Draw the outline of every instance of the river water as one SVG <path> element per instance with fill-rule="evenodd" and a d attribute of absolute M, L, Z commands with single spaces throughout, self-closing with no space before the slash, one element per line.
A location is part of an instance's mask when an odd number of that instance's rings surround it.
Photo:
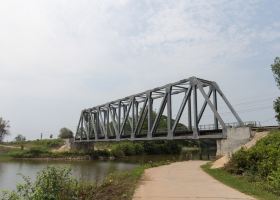
<path fill-rule="evenodd" d="M 98 160 L 88 161 L 37 161 L 18 160 L 4 161 L 0 161 L 0 190 L 12 190 L 16 189 L 17 183 L 22 183 L 23 181 L 21 174 L 29 177 L 34 180 L 38 172 L 48 166 L 69 167 L 72 169 L 72 175 L 76 178 L 80 180 L 87 181 L 99 182 L 103 181 L 106 176 L 110 173 L 118 171 L 125 171 L 130 170 L 134 168 L 140 164 L 138 163 L 143 163 L 166 160 L 174 161 L 179 160 L 187 160 L 192 159 L 197 160 L 201 159 L 208 160 L 209 158 L 209 154 L 200 155 L 197 153 L 191 155 L 191 157 L 186 155 L 164 155 L 146 156 L 148 155 L 140 156 L 131 156 L 121 161 L 102 161 Z"/>
<path fill-rule="evenodd" d="M 86 181 L 94 181 L 99 182 L 103 180 L 109 173 L 116 171 L 123 171 L 130 170 L 137 166 L 137 164 L 130 163 L 126 162 L 104 161 L 47 161 L 4 161 L 0 161 L 0 190 L 12 190 L 16 188 L 16 183 L 22 183 L 23 181 L 21 174 L 29 177 L 33 180 L 35 179 L 37 172 L 50 165 L 53 166 L 66 167 L 70 167 L 72 170 L 72 175 L 78 179 Z"/>

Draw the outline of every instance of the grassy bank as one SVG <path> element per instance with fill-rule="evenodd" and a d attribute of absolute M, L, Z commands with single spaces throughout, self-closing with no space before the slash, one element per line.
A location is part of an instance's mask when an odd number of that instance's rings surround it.
<path fill-rule="evenodd" d="M 0 199 L 5 200 L 35 200 L 39 199 L 52 200 L 75 200 L 73 199 L 88 200 L 94 199 L 103 200 L 110 200 L 114 199 L 121 200 L 131 200 L 138 181 L 142 175 L 145 169 L 152 167 L 163 165 L 169 162 L 158 162 L 156 163 L 152 163 L 141 165 L 130 171 L 126 172 L 119 172 L 111 174 L 100 184 L 92 183 L 87 183 L 78 181 L 72 177 L 70 172 L 68 169 L 62 168 L 49 167 L 40 172 L 37 176 L 34 182 L 30 181 L 28 178 L 24 177 L 25 183 L 18 185 L 16 191 L 4 192 L 0 195 Z"/>
<path fill-rule="evenodd" d="M 268 136 L 258 141 L 255 146 L 249 149 L 242 148 L 242 149 L 233 154 L 230 160 L 223 169 L 210 169 L 208 164 L 202 168 L 210 174 L 222 182 L 243 192 L 257 197 L 260 199 L 280 199 L 280 131 L 271 131 Z"/>
<path fill-rule="evenodd" d="M 68 159 L 85 157 L 93 159 L 103 158 L 112 159 L 121 159 L 125 157 L 131 156 L 148 155 L 168 155 L 166 154 L 174 155 L 182 153 L 189 156 L 191 160 L 191 158 L 193 153 L 198 154 L 204 152 L 210 150 L 210 151 L 215 152 L 215 146 L 213 141 L 200 142 L 196 141 L 140 141 L 134 142 L 128 141 L 114 142 L 100 142 L 95 144 L 95 150 L 86 152 L 82 151 L 71 151 L 67 152 L 53 151 L 63 145 L 63 140 L 39 140 L 35 141 L 30 141 L 21 143 L 17 143 L 13 142 L 4 144 L 6 150 L 1 152 L 0 148 L 0 155 L 13 158 L 22 158 L 26 159 L 33 158 L 48 158 L 53 159 L 62 158 Z"/>
<path fill-rule="evenodd" d="M 267 191 L 265 187 L 262 184 L 254 182 L 249 178 L 245 176 L 238 176 L 230 173 L 223 169 L 211 169 L 211 163 L 210 165 L 209 163 L 201 167 L 207 173 L 216 179 L 224 184 L 229 186 L 240 191 L 241 192 L 257 198 L 257 199 L 266 200 L 280 200 L 280 197 L 277 195 Z"/>

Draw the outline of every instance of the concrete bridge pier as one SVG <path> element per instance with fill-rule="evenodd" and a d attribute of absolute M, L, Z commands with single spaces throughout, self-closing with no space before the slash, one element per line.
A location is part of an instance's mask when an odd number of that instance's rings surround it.
<path fill-rule="evenodd" d="M 74 139 L 66 139 L 65 141 L 65 145 L 67 145 L 70 150 L 75 151 L 91 152 L 94 151 L 94 142 L 86 142 L 88 141 L 82 142 L 74 142 Z"/>
<path fill-rule="evenodd" d="M 223 139 L 220 139 L 216 141 L 217 145 L 217 149 L 216 156 L 219 156 L 230 155 L 236 151 L 243 145 L 250 141 L 250 140 L 252 136 L 252 132 L 250 127 L 239 127 L 235 128 L 227 128 L 226 130 L 227 134 L 227 138 Z"/>

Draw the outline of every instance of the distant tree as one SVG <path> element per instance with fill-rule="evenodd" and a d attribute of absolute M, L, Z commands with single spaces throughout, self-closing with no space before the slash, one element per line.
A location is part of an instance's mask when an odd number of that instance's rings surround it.
<path fill-rule="evenodd" d="M 278 57 L 276 57 L 273 64 L 271 66 L 272 71 L 276 82 L 279 89 L 280 89 L 280 58 Z M 278 97 L 274 102 L 274 109 L 276 113 L 276 116 L 275 116 L 279 124 L 280 124 L 280 97 Z"/>
<path fill-rule="evenodd" d="M 50 133 L 50 139 L 54 138 L 53 137 L 52 133 L 51 135 Z"/>
<path fill-rule="evenodd" d="M 65 128 L 61 128 L 60 131 L 60 132 L 58 137 L 64 139 L 69 138 L 73 138 L 73 133 L 70 129 L 63 127 Z"/>
<path fill-rule="evenodd" d="M 23 135 L 19 134 L 15 137 L 15 141 L 18 142 L 22 142 L 26 140 L 26 139 Z"/>
<path fill-rule="evenodd" d="M 9 134 L 9 130 L 10 126 L 9 125 L 9 121 L 7 121 L 0 117 L 0 142 L 1 142 L 5 139 L 3 138 Z"/>
<path fill-rule="evenodd" d="M 274 102 L 274 109 L 276 113 L 276 116 L 275 116 L 279 124 L 280 124 L 280 97 L 278 97 Z"/>

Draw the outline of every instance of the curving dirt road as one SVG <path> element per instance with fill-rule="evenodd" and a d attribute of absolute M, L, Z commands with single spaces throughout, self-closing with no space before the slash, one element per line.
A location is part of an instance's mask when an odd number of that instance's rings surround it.
<path fill-rule="evenodd" d="M 205 161 L 187 161 L 183 162 L 179 162 L 146 170 L 136 190 L 133 199 L 134 200 L 197 200 L 201 199 L 214 200 L 254 200 L 254 198 L 246 195 L 221 183 L 214 179 L 203 171 L 200 166 L 206 163 Z"/>

